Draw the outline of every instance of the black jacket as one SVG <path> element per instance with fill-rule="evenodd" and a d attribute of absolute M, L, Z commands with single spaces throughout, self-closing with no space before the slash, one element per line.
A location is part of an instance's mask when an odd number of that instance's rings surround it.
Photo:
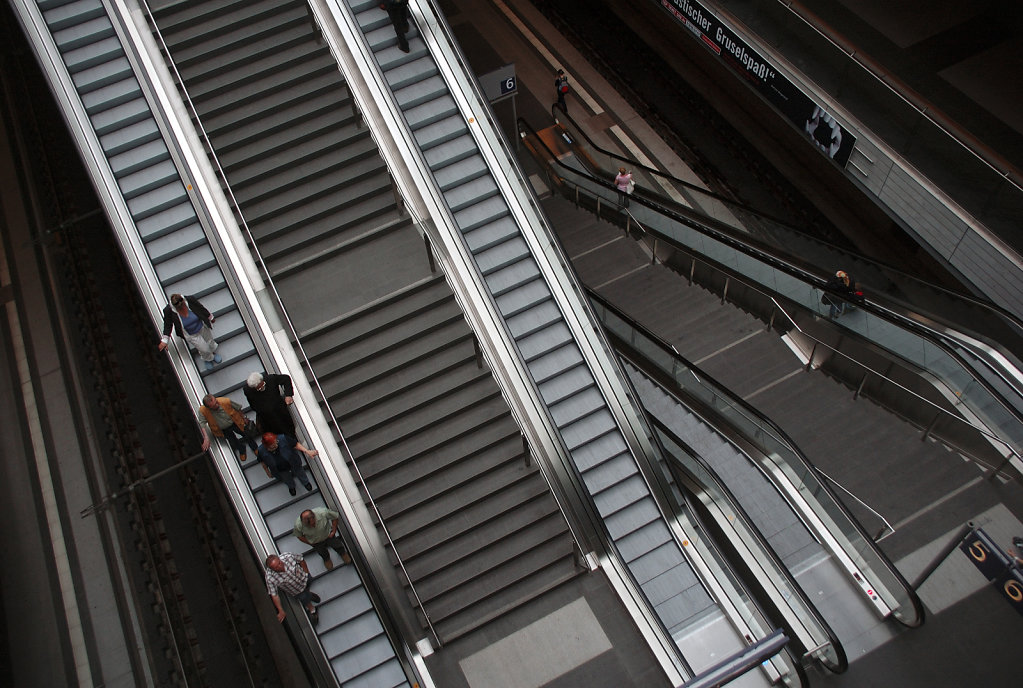
<path fill-rule="evenodd" d="M 251 408 L 257 415 L 257 422 L 263 432 L 271 432 L 295 437 L 295 424 L 284 398 L 294 396 L 292 381 L 289 375 L 283 374 L 271 374 L 264 371 L 263 376 L 266 385 L 262 392 L 246 385 L 243 390 L 245 396 Z"/>
<path fill-rule="evenodd" d="M 849 302 L 861 304 L 865 301 L 862 292 L 858 291 L 851 275 L 849 275 L 849 284 L 847 285 L 844 280 L 836 276 L 831 277 L 824 286 L 826 293 L 822 295 L 821 302 L 827 305 Z"/>
<path fill-rule="evenodd" d="M 163 315 L 164 319 L 162 332 L 165 337 L 169 336 L 173 327 L 175 333 L 179 336 L 183 336 L 183 330 L 180 317 L 172 305 L 168 304 L 163 310 Z M 192 296 L 185 296 L 185 301 L 190 311 L 200 318 L 206 326 L 212 328 L 213 318 L 210 313 L 196 297 Z"/>

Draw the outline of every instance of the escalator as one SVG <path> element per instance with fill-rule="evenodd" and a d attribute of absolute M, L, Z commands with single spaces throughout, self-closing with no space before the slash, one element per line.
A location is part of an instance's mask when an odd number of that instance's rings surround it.
<path fill-rule="evenodd" d="M 195 179 L 182 180 L 176 164 L 183 152 L 167 133 L 168 119 L 150 105 L 160 100 L 150 83 L 135 76 L 140 57 L 132 42 L 124 39 L 134 29 L 123 15 L 111 14 L 102 2 L 89 0 L 73 2 L 16 3 L 15 9 L 65 115 L 147 304 L 157 314 L 171 291 L 198 296 L 216 317 L 215 332 L 224 362 L 207 372 L 182 347 L 172 361 L 189 395 L 196 399 L 207 393 L 229 395 L 244 406 L 240 383 L 250 371 L 268 368 L 263 343 L 249 333 L 259 333 L 258 315 L 248 310 L 244 286 L 221 267 L 223 246 L 208 239 L 209 218 L 201 203 L 195 203 Z M 313 589 L 323 596 L 319 642 L 330 651 L 325 671 L 351 686 L 407 686 L 409 669 L 398 656 L 355 567 L 338 568 L 328 582 L 318 571 L 312 557 Z M 295 516 L 284 508 L 295 505 L 282 484 L 270 481 L 252 464 L 244 472 L 233 454 L 217 447 L 215 456 L 221 476 L 234 498 L 242 526 L 257 550 L 273 551 L 277 540 L 283 549 L 295 549 L 290 537 L 283 543 L 284 523 L 292 524 Z M 322 503 L 330 489 L 317 466 L 312 466 L 314 489 L 299 499 Z"/>
<path fill-rule="evenodd" d="M 766 549 L 739 557 L 749 565 L 775 563 L 786 570 L 767 592 L 777 610 L 780 601 L 801 604 L 795 619 L 815 616 L 810 635 L 800 634 L 797 626 L 792 634 L 810 651 L 836 644 L 835 635 L 809 602 L 809 598 L 829 601 L 825 617 L 849 635 L 871 625 L 868 617 L 890 615 L 904 625 L 914 627 L 924 622 L 922 603 L 892 563 L 874 544 L 815 470 L 780 429 L 605 300 L 590 291 L 597 313 L 609 332 L 665 451 L 665 469 L 676 490 L 690 489 L 702 502 L 735 553 L 744 552 L 761 537 Z M 845 660 L 840 646 L 821 662 L 831 670 L 844 670 Z M 768 566 L 759 577 L 765 588 L 771 582 L 772 572 Z M 797 583 L 806 590 L 793 599 L 790 586 Z M 760 536 L 735 529 L 748 523 Z"/>
<path fill-rule="evenodd" d="M 305 3 L 188 3 L 157 12 L 154 17 L 188 93 L 201 94 L 192 101 L 253 241 L 295 329 L 311 381 L 323 393 L 322 404 L 372 506 L 388 543 L 389 553 L 422 628 L 442 644 L 471 631 L 506 608 L 513 607 L 578 574 L 573 541 L 541 474 L 525 461 L 519 432 L 489 371 L 477 364 L 474 338 L 444 277 L 432 270 L 421 237 L 395 202 L 391 179 L 368 128 L 356 114 L 346 82 L 311 23 Z M 379 59 L 406 62 L 385 15 L 372 6 L 365 30 L 376 38 Z M 289 50 L 280 52 L 277 42 L 290 31 Z M 283 521 L 275 535 L 287 536 L 291 524 Z M 426 51 L 413 37 L 419 57 Z"/>
<path fill-rule="evenodd" d="M 557 112 L 558 126 L 537 133 L 522 121 L 519 129 L 548 173 L 552 188 L 644 239 L 665 264 L 769 322 L 806 358 L 808 365 L 824 369 L 859 390 L 995 472 L 1023 469 L 1019 456 L 1023 434 L 1023 373 L 1014 352 L 1023 327 L 1011 314 L 966 295 L 954 293 L 822 242 L 757 211 L 584 143 L 585 137 L 568 116 Z M 821 305 L 824 280 L 838 265 L 852 272 L 869 296 L 865 306 L 834 322 L 826 321 L 827 309 Z M 640 180 L 628 213 L 618 208 L 606 166 L 628 165 Z M 970 328 L 953 324 L 948 318 L 962 317 Z M 878 346 L 887 352 L 882 360 L 877 355 Z"/>
<path fill-rule="evenodd" d="M 475 85 L 455 68 L 458 53 L 439 14 L 413 28 L 410 54 L 401 53 L 386 16 L 371 2 L 311 7 L 299 2 L 153 3 L 153 13 L 83 0 L 18 4 L 17 12 L 43 63 L 154 318 L 171 290 L 200 296 L 216 315 L 224 363 L 202 374 L 182 347 L 171 360 L 189 397 L 230 394 L 240 402 L 242 381 L 253 370 L 285 370 L 295 376 L 301 439 L 319 448 L 312 491 L 296 495 L 218 448 L 215 459 L 256 555 L 297 548 L 289 528 L 304 507 L 340 503 L 348 518 L 365 511 L 379 528 L 371 538 L 352 520 L 344 527 L 356 564 L 327 570 L 312 556 L 313 590 L 323 598 L 318 626 L 290 613 L 289 630 L 303 641 L 311 674 L 346 685 L 405 686 L 417 675 L 414 642 L 425 635 L 438 647 L 580 575 L 589 566 L 618 567 L 617 589 L 640 620 L 668 639 L 666 664 L 689 676 L 713 668 L 718 657 L 776 645 L 777 636 L 755 608 L 746 607 L 713 553 L 664 520 L 660 496 L 650 492 L 637 454 L 646 451 L 605 363 L 602 339 L 592 335 L 585 310 L 566 297 L 577 287 L 558 270 L 560 258 L 520 226 L 539 224 L 522 189 L 492 171 L 503 143 L 468 129 L 462 110 Z M 387 172 L 423 163 L 447 216 L 425 219 L 406 182 Z M 673 645 L 711 614 L 733 638 L 722 646 Z M 356 104 L 338 39 L 361 54 L 358 89 L 386 88 L 386 94 Z M 758 681 L 800 682 L 790 661 L 782 656 L 767 660 Z M 334 461 L 347 463 L 360 507 L 347 507 L 348 487 Z M 500 321 L 499 331 L 479 326 L 484 301 Z M 403 125 L 399 130 L 374 120 L 386 105 Z M 397 579 L 407 599 L 400 605 L 388 585 Z M 571 522 L 585 521 L 586 551 Z M 466 90 L 454 97 L 446 91 L 451 82 Z M 560 474 L 554 485 L 540 468 Z M 314 413 L 317 400 L 328 421 Z"/>
<path fill-rule="evenodd" d="M 699 604 L 700 575 L 692 573 L 678 542 L 634 481 L 604 482 L 612 461 L 619 473 L 634 460 L 588 366 L 591 355 L 579 349 L 529 237 L 520 231 L 522 209 L 508 206 L 506 182 L 495 176 L 449 87 L 450 63 L 434 59 L 437 42 L 450 40 L 428 21 L 410 32 L 410 53 L 400 51 L 388 18 L 371 2 L 329 4 L 330 16 L 316 16 L 323 29 L 323 50 L 331 50 L 344 71 L 296 86 L 280 75 L 316 72 L 290 62 L 314 58 L 321 36 L 311 25 L 303 48 L 296 40 L 283 55 L 276 50 L 274 17 L 299 30 L 302 3 L 187 3 L 155 12 L 155 23 L 187 94 L 193 93 L 197 127 L 206 132 L 217 168 L 252 244 L 253 254 L 278 293 L 309 377 L 383 541 L 418 628 L 441 647 L 585 571 L 578 543 L 527 447 L 543 440 L 520 436 L 522 410 L 508 406 L 510 370 L 493 364 L 493 336 L 465 318 L 478 307 L 467 305 L 466 286 L 485 289 L 523 364 L 532 376 L 565 452 L 586 459 L 575 479 L 594 484 L 590 495 L 615 538 L 627 543 L 627 565 L 635 564 L 661 596 L 647 600 L 668 635 L 715 604 L 713 594 Z M 401 174 L 389 178 L 387 169 L 422 168 L 440 193 L 440 211 L 457 231 L 456 250 L 468 250 L 474 274 L 468 275 L 446 245 L 453 237 L 422 216 L 423 205 Z M 770 632 L 746 612 L 733 651 Z M 353 81 L 373 110 L 349 120 Z M 335 135 L 331 129 L 366 126 L 365 134 Z M 408 202 L 395 206 L 382 199 L 398 195 Z M 283 518 L 273 534 L 286 537 Z"/>

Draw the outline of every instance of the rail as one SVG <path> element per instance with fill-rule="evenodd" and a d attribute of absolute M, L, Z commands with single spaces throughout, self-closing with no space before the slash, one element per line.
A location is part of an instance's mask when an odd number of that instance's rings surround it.
<path fill-rule="evenodd" d="M 307 369 L 321 403 L 329 409 L 328 399 L 318 380 L 295 327 L 289 316 L 278 291 L 271 277 L 271 273 L 260 251 L 231 187 L 227 182 L 227 175 L 221 164 L 182 78 L 170 56 L 170 51 L 160 31 L 147 0 L 140 0 L 151 30 L 158 40 L 167 65 L 174 77 L 183 102 L 188 110 L 194 125 L 206 149 L 206 153 L 223 183 L 222 188 L 226 194 L 249 243 L 249 247 L 264 275 L 264 281 L 273 297 L 274 303 L 291 339 Z M 330 414 L 329 423 L 339 439 L 345 456 L 349 458 L 358 478 L 364 489 L 369 505 L 378 521 L 377 526 L 384 535 L 406 580 L 412 595 L 424 618 L 432 635 L 439 645 L 438 636 L 407 571 L 397 552 L 378 507 L 366 488 L 366 483 L 357 463 L 348 446 L 337 420 Z"/>
<path fill-rule="evenodd" d="M 627 232 L 634 230 L 653 239 L 655 255 L 660 241 L 692 258 L 690 282 L 698 260 L 723 279 L 723 298 L 727 297 L 729 287 L 733 281 L 777 306 L 794 329 L 814 343 L 807 364 L 815 364 L 818 347 L 833 351 L 879 379 L 896 385 L 898 389 L 934 409 L 934 416 L 922 422 L 929 434 L 942 434 L 936 423 L 940 418 L 979 434 L 994 446 L 1000 457 L 992 462 L 966 446 L 956 446 L 996 474 L 1012 462 L 1017 471 L 1023 470 L 1019 452 L 1023 442 L 1023 410 L 1008 402 L 1003 394 L 1016 395 L 1019 372 L 1008 358 L 1000 360 L 1011 370 L 992 381 L 974 370 L 959 351 L 947 344 L 948 335 L 928 326 L 929 317 L 909 312 L 898 313 L 891 304 L 876 303 L 874 297 L 860 311 L 863 317 L 861 325 L 850 332 L 885 347 L 917 369 L 929 372 L 946 386 L 956 408 L 981 409 L 986 422 L 981 422 L 976 412 L 966 419 L 926 398 L 865 361 L 853 357 L 807 332 L 780 304 L 779 298 L 795 306 L 801 313 L 824 317 L 827 311 L 819 304 L 824 281 L 785 254 L 731 232 L 724 232 L 715 220 L 666 200 L 639 194 L 630 208 L 622 209 L 616 201 L 610 181 L 564 163 L 524 120 L 519 119 L 519 131 L 545 159 L 544 167 L 552 188 L 562 188 L 567 197 L 623 224 Z M 953 432 L 945 430 L 945 441 L 956 447 Z"/>
<path fill-rule="evenodd" d="M 841 266 L 856 277 L 875 299 L 882 294 L 900 308 L 911 310 L 928 320 L 958 329 L 965 328 L 965 322 L 949 320 L 949 301 L 955 305 L 951 313 L 969 312 L 971 330 L 981 328 L 977 333 L 965 329 L 963 334 L 989 340 L 996 345 L 1007 337 L 1023 346 L 1023 319 L 989 300 L 933 283 L 919 276 L 831 241 L 824 240 L 785 221 L 721 194 L 716 193 L 601 147 L 570 115 L 552 106 L 552 118 L 572 140 L 585 142 L 586 150 L 576 144 L 578 160 L 592 164 L 596 169 L 578 168 L 585 172 L 606 172 L 625 164 L 638 181 L 635 194 L 680 213 L 712 229 L 762 249 L 779 253 L 780 258 L 809 272 L 822 271 L 830 278 L 835 266 Z M 1002 353 L 1014 354 L 1019 348 L 998 346 Z M 576 157 L 564 161 L 571 164 Z"/>
<path fill-rule="evenodd" d="M 886 600 L 894 616 L 903 624 L 914 627 L 923 623 L 923 605 L 893 563 L 873 542 L 862 526 L 820 476 L 816 468 L 781 428 L 759 411 L 684 358 L 668 343 L 659 338 L 611 303 L 591 290 L 587 290 L 604 327 L 618 343 L 661 373 L 658 379 L 671 384 L 678 393 L 696 401 L 760 450 L 766 474 L 776 478 L 783 476 L 788 483 L 779 485 L 783 493 L 793 496 L 792 502 L 811 508 L 809 519 L 824 526 L 831 533 L 840 532 L 847 544 L 837 538 L 831 544 L 839 547 L 847 556 L 846 567 L 855 578 L 857 569 L 866 572 L 866 576 L 879 582 L 874 588 L 888 593 Z"/>
<path fill-rule="evenodd" d="M 707 513 L 723 549 L 730 550 L 738 566 L 743 566 L 757 579 L 765 593 L 777 608 L 781 603 L 772 597 L 766 583 L 760 582 L 760 577 L 767 577 L 794 617 L 792 621 L 778 608 L 778 613 L 791 628 L 792 636 L 801 636 L 794 624 L 798 622 L 807 633 L 813 633 L 812 627 L 816 626 L 818 634 L 823 634 L 827 640 L 809 646 L 805 645 L 803 658 L 818 660 L 831 673 L 842 673 L 848 669 L 848 659 L 842 643 L 763 534 L 755 526 L 752 519 L 731 490 L 720 479 L 701 457 L 659 420 L 650 418 L 668 462 L 667 467 L 676 483 L 685 487 L 698 499 L 685 501 L 702 503 L 703 512 Z M 794 604 L 793 598 L 798 601 L 799 607 Z M 715 517 L 714 510 L 721 512 Z"/>
<path fill-rule="evenodd" d="M 904 140 L 887 141 L 890 145 L 906 150 L 915 147 L 928 146 L 928 137 L 944 136 L 953 148 L 940 147 L 954 155 L 952 160 L 943 157 L 942 164 L 948 168 L 962 170 L 965 176 L 974 177 L 972 160 L 980 164 L 979 171 L 988 173 L 986 178 L 982 175 L 979 186 L 984 188 L 989 205 L 982 208 L 977 217 L 994 216 L 1006 212 L 1006 206 L 1017 207 L 1023 197 L 1023 176 L 1018 168 L 970 134 L 923 97 L 916 93 L 879 64 L 851 45 L 801 3 L 794 0 L 776 0 L 780 7 L 836 51 L 865 77 L 864 85 L 872 83 L 893 99 L 889 106 L 901 104 L 920 119 L 934 127 L 935 132 L 922 131 L 918 124 L 906 128 L 907 134 Z M 840 69 L 844 79 L 849 79 L 849 69 Z M 1003 198 L 1002 205 L 994 204 L 996 198 Z M 784 46 L 775 45 L 775 50 L 783 50 Z M 949 189 L 950 195 L 956 196 L 954 189 Z M 1002 218 L 1014 217 L 1016 213 L 1012 213 Z"/>

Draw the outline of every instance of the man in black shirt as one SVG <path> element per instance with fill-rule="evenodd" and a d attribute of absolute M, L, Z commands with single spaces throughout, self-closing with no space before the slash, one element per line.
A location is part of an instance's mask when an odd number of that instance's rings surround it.
<path fill-rule="evenodd" d="M 409 17 L 408 0 L 386 0 L 379 6 L 387 12 L 395 30 L 400 50 L 405 53 L 410 53 L 410 47 L 406 35 L 409 31 Z"/>
<path fill-rule="evenodd" d="M 293 389 L 291 379 L 289 375 L 252 372 L 247 378 L 244 394 L 252 409 L 257 415 L 257 422 L 263 432 L 267 432 L 297 437 L 294 421 L 288 408 L 293 402 Z"/>

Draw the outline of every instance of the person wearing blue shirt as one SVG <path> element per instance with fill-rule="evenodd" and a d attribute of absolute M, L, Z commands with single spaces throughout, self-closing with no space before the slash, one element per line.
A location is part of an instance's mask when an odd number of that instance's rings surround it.
<path fill-rule="evenodd" d="M 307 449 L 293 437 L 282 434 L 265 433 L 262 437 L 262 442 L 257 451 L 257 458 L 263 465 L 267 475 L 283 482 L 288 486 L 289 492 L 293 497 L 296 493 L 295 480 L 296 476 L 308 491 L 313 489 L 302 463 L 302 459 L 298 452 L 304 453 L 309 459 L 318 455 L 318 451 Z"/>

